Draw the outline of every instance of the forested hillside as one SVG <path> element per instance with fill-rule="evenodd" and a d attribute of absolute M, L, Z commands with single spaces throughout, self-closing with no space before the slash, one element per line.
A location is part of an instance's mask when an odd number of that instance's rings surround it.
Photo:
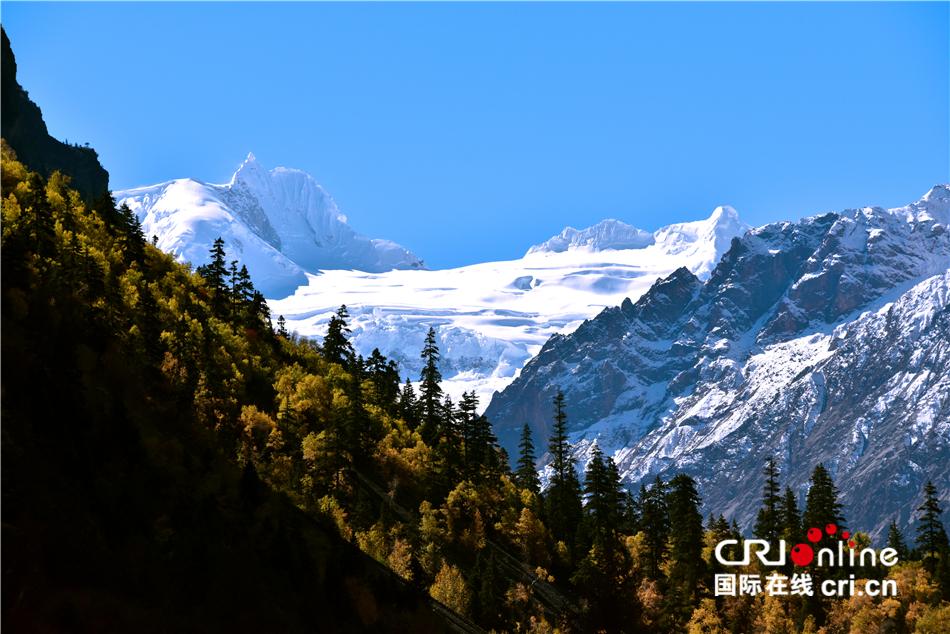
<path fill-rule="evenodd" d="M 714 597 L 715 543 L 740 535 L 725 517 L 703 518 L 694 480 L 682 473 L 631 494 L 621 487 L 615 463 L 596 452 L 582 479 L 570 454 L 563 394 L 551 402 L 552 436 L 547 448 L 535 448 L 525 431 L 514 472 L 471 393 L 456 404 L 443 395 L 435 333 L 426 340 L 418 386 L 402 381 L 398 365 L 377 353 L 362 359 L 348 342 L 347 311 L 341 307 L 321 345 L 297 338 L 272 316 L 245 269 L 216 242 L 207 264 L 194 271 L 148 243 L 134 215 L 107 196 L 83 196 L 60 171 L 44 178 L 2 144 L 3 625 L 16 632 L 316 631 L 749 632 L 945 631 L 950 621 L 947 538 L 931 491 L 914 551 L 896 529 L 890 538 L 905 562 L 893 568 L 853 567 L 842 572 L 896 579 L 901 592 L 893 599 L 741 596 Z M 779 490 L 776 470 L 768 464 L 757 536 L 800 540 L 808 526 L 848 525 L 827 471 L 816 469 L 804 508 Z M 545 449 L 552 455 L 553 476 L 542 494 L 534 459 Z"/>

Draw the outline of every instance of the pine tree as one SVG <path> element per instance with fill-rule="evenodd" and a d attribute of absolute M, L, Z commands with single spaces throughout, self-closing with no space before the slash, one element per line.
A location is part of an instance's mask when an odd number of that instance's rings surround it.
<path fill-rule="evenodd" d="M 120 228 L 124 236 L 122 243 L 132 261 L 142 262 L 144 256 L 145 236 L 140 223 L 137 217 L 125 203 L 118 208 L 118 214 L 120 221 Z"/>
<path fill-rule="evenodd" d="M 803 537 L 803 533 L 801 515 L 798 508 L 796 496 L 790 487 L 786 487 L 784 495 L 780 502 L 779 509 L 779 517 L 780 521 L 779 530 L 779 537 L 789 543 L 793 543 Z"/>
<path fill-rule="evenodd" d="M 289 338 L 289 333 L 286 327 L 286 320 L 283 315 L 279 315 L 277 321 L 278 328 L 277 329 L 277 335 L 283 338 Z"/>
<path fill-rule="evenodd" d="M 225 244 L 223 238 L 216 238 L 210 251 L 209 263 L 198 268 L 198 273 L 206 280 L 211 291 L 211 300 L 212 308 L 216 315 L 223 316 L 227 303 L 227 294 L 228 288 L 226 282 L 228 271 L 226 261 Z"/>
<path fill-rule="evenodd" d="M 702 554 L 704 543 L 703 519 L 700 512 L 701 500 L 696 488 L 695 482 L 690 476 L 681 473 L 673 477 L 668 484 L 667 502 L 670 526 L 674 527 L 669 534 L 669 556 L 671 560 L 669 579 L 669 596 L 673 609 L 678 613 L 678 622 L 685 622 L 689 617 L 693 603 L 696 598 L 701 580 L 705 572 L 705 564 Z"/>
<path fill-rule="evenodd" d="M 608 476 L 602 453 L 599 446 L 595 444 L 585 472 L 584 492 L 587 502 L 584 510 L 589 519 L 594 535 L 601 537 L 613 528 L 615 515 L 612 505 L 614 496 L 613 489 L 613 484 L 608 482 Z"/>
<path fill-rule="evenodd" d="M 768 457 L 763 471 L 766 479 L 763 490 L 762 506 L 758 513 L 753 532 L 757 538 L 766 540 L 772 543 L 776 543 L 781 534 L 781 522 L 780 509 L 781 499 L 779 495 L 780 490 L 778 481 L 779 473 L 773 457 Z"/>
<path fill-rule="evenodd" d="M 517 484 L 520 488 L 529 490 L 536 494 L 540 493 L 540 481 L 538 476 L 530 426 L 526 423 L 523 427 L 521 437 L 519 443 L 519 457 L 516 470 L 514 477 Z"/>
<path fill-rule="evenodd" d="M 939 557 L 947 558 L 948 544 L 948 537 L 940 518 L 943 511 L 939 503 L 936 488 L 930 480 L 924 486 L 924 503 L 916 510 L 920 513 L 917 531 L 917 546 L 925 566 L 931 573 L 935 572 Z"/>
<path fill-rule="evenodd" d="M 481 449 L 476 424 L 478 400 L 476 394 L 472 392 L 463 392 L 458 409 L 458 424 L 463 443 L 463 461 L 464 477 L 471 479 L 476 468 L 481 462 Z"/>
<path fill-rule="evenodd" d="M 844 518 L 842 514 L 842 506 L 838 501 L 838 491 L 830 475 L 823 465 L 819 463 L 815 468 L 811 476 L 810 487 L 806 499 L 806 506 L 803 518 L 804 529 L 817 528 L 824 532 L 825 527 L 830 524 L 836 525 L 840 531 L 844 526 Z M 832 539 L 825 536 L 819 544 L 819 548 L 827 546 L 831 543 Z"/>
<path fill-rule="evenodd" d="M 352 346 L 347 337 L 351 332 L 347 324 L 348 312 L 345 305 L 341 306 L 331 318 L 328 325 L 328 330 L 323 342 L 323 355 L 328 361 L 346 366 L 350 365 L 355 356 Z"/>
<path fill-rule="evenodd" d="M 436 341 L 436 334 L 434 328 L 430 327 L 428 331 L 423 349 L 420 355 L 424 363 L 420 379 L 420 432 L 425 442 L 431 446 L 434 445 L 439 435 L 443 417 L 441 381 L 442 377 L 438 366 L 440 358 L 440 353 Z"/>
<path fill-rule="evenodd" d="M 398 406 L 399 414 L 411 430 L 415 430 L 419 423 L 418 408 L 418 402 L 415 395 L 415 391 L 408 377 L 400 393 Z"/>
<path fill-rule="evenodd" d="M 555 419 L 553 433 L 549 443 L 549 449 L 552 459 L 553 474 L 544 500 L 547 523 L 555 539 L 573 547 L 582 514 L 581 489 L 576 472 L 575 463 L 567 436 L 565 401 L 563 394 L 559 389 L 554 399 Z"/>
<path fill-rule="evenodd" d="M 667 548 L 670 526 L 670 520 L 666 492 L 666 485 L 658 474 L 653 484 L 648 488 L 641 486 L 639 505 L 641 512 L 640 524 L 646 538 L 647 555 L 646 575 L 652 579 L 659 579 L 661 575 L 661 567 L 667 556 Z"/>
<path fill-rule="evenodd" d="M 558 390 L 554 400 L 554 427 L 552 436 L 549 442 L 549 450 L 551 454 L 555 481 L 564 482 L 567 478 L 569 473 L 574 473 L 574 461 L 570 451 L 570 445 L 568 441 L 566 424 L 567 418 L 565 408 L 565 398 L 563 392 Z"/>
<path fill-rule="evenodd" d="M 906 560 L 909 554 L 906 543 L 903 536 L 896 523 L 892 521 L 888 527 L 888 531 L 886 547 L 891 548 L 897 553 L 899 560 Z"/>

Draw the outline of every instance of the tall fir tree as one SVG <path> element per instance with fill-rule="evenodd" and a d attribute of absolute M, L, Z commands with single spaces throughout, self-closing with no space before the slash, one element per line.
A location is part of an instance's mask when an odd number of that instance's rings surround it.
<path fill-rule="evenodd" d="M 758 512 L 753 531 L 755 537 L 775 543 L 781 535 L 781 522 L 780 507 L 781 503 L 779 481 L 779 473 L 773 457 L 768 457 L 763 472 L 765 476 L 765 482 L 763 488 L 762 505 Z"/>
<path fill-rule="evenodd" d="M 225 241 L 219 236 L 213 243 L 210 253 L 208 264 L 199 267 L 197 271 L 206 281 L 211 291 L 211 303 L 214 313 L 219 316 L 223 316 L 228 304 L 228 287 L 227 283 L 228 269 L 226 261 Z"/>
<path fill-rule="evenodd" d="M 648 488 L 641 486 L 639 505 L 640 509 L 640 525 L 646 539 L 646 576 L 655 580 L 662 578 L 662 567 L 667 558 L 670 521 L 666 492 L 666 485 L 658 474 L 652 485 Z"/>
<path fill-rule="evenodd" d="M 779 509 L 780 523 L 780 527 L 779 538 L 784 539 L 787 543 L 792 543 L 803 538 L 803 534 L 801 514 L 799 510 L 796 496 L 790 487 L 786 487 L 784 495 L 780 501 Z"/>
<path fill-rule="evenodd" d="M 943 510 L 940 506 L 936 488 L 930 480 L 924 486 L 924 501 L 917 510 L 920 514 L 916 541 L 918 550 L 926 568 L 932 573 L 936 571 L 940 557 L 946 559 L 948 552 L 948 537 L 940 518 Z"/>
<path fill-rule="evenodd" d="M 415 430 L 419 423 L 419 414 L 418 410 L 419 406 L 411 380 L 407 378 L 399 396 L 399 401 L 398 406 L 399 414 L 411 430 Z"/>
<path fill-rule="evenodd" d="M 840 531 L 844 526 L 845 519 L 842 513 L 842 506 L 838 500 L 838 491 L 831 476 L 825 467 L 819 463 L 813 471 L 810 482 L 810 487 L 806 499 L 806 505 L 803 517 L 803 529 L 817 528 L 823 531 L 828 524 L 835 524 Z M 826 536 L 819 543 L 819 547 L 828 546 L 834 539 Z"/>
<path fill-rule="evenodd" d="M 349 316 L 346 306 L 342 304 L 329 321 L 327 333 L 324 338 L 322 348 L 324 357 L 331 362 L 340 364 L 346 367 L 350 366 L 356 356 L 348 339 L 350 332 L 347 321 Z"/>
<path fill-rule="evenodd" d="M 573 548 L 582 514 L 581 488 L 577 475 L 575 465 L 567 435 L 567 419 L 564 394 L 559 389 L 554 399 L 554 428 L 549 443 L 549 451 L 552 457 L 551 464 L 553 472 L 549 487 L 545 496 L 545 514 L 548 526 L 556 540 L 564 542 L 569 548 Z"/>
<path fill-rule="evenodd" d="M 530 426 L 526 423 L 523 427 L 519 443 L 519 456 L 515 473 L 514 475 L 515 481 L 520 488 L 529 490 L 536 494 L 540 493 L 540 482 L 537 471 L 536 464 L 536 459 Z"/>
<path fill-rule="evenodd" d="M 705 561 L 702 556 L 704 541 L 703 517 L 700 512 L 701 500 L 697 490 L 695 481 L 688 475 L 681 473 L 676 475 L 669 481 L 667 497 L 670 531 L 668 542 L 671 565 L 668 579 L 670 604 L 678 623 L 683 625 L 689 618 L 692 607 L 698 597 L 702 579 L 705 573 Z"/>
<path fill-rule="evenodd" d="M 584 510 L 589 522 L 593 538 L 603 539 L 606 535 L 614 530 L 616 523 L 616 482 L 611 482 L 602 452 L 599 446 L 595 444 L 585 472 L 584 493 L 586 500 Z"/>
<path fill-rule="evenodd" d="M 889 525 L 886 543 L 886 547 L 891 548 L 897 553 L 899 560 L 906 560 L 909 554 L 906 542 L 896 522 L 892 521 Z"/>
<path fill-rule="evenodd" d="M 436 339 L 436 334 L 434 328 L 430 327 L 427 333 L 423 349 L 420 355 L 423 361 L 423 367 L 420 378 L 420 433 L 427 444 L 434 445 L 440 433 L 444 415 L 442 404 L 441 374 L 439 369 L 440 353 Z"/>

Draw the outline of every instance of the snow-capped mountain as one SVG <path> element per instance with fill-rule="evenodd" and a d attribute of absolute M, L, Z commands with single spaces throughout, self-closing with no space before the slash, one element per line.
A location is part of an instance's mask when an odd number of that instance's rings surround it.
<path fill-rule="evenodd" d="M 441 366 L 446 390 L 454 397 L 474 388 L 485 405 L 493 393 L 507 385 L 553 333 L 569 333 L 584 320 L 628 297 L 639 297 L 657 279 L 683 266 L 704 279 L 735 237 L 747 230 L 732 208 L 719 207 L 705 220 L 669 225 L 652 234 L 611 219 L 581 231 L 570 228 L 542 244 L 532 247 L 522 259 L 477 264 L 453 269 L 372 273 L 329 269 L 308 277 L 308 283 L 289 297 L 270 303 L 274 315 L 284 315 L 290 328 L 305 336 L 322 336 L 331 313 L 345 303 L 351 315 L 352 340 L 358 352 L 367 356 L 374 347 L 399 362 L 404 375 L 416 379 L 421 369 L 419 355 L 428 326 L 436 327 L 442 356 Z"/>
<path fill-rule="evenodd" d="M 523 423 L 531 423 L 539 443 L 548 437 L 552 398 L 559 387 L 565 392 L 572 439 L 582 464 L 595 442 L 617 461 L 625 481 L 632 486 L 653 475 L 684 471 L 697 478 L 709 511 L 732 516 L 748 528 L 758 507 L 764 460 L 776 456 L 786 483 L 803 496 L 811 470 L 820 461 L 831 470 L 841 491 L 849 526 L 879 534 L 892 519 L 907 527 L 923 482 L 931 478 L 943 492 L 950 490 L 950 188 L 940 184 L 914 204 L 891 210 L 869 207 L 763 226 L 734 241 L 705 282 L 684 268 L 658 281 L 641 298 L 605 310 L 569 335 L 554 335 L 512 384 L 493 399 L 486 412 L 502 441 L 511 451 Z"/>
<path fill-rule="evenodd" d="M 229 255 L 246 264 L 257 287 L 269 297 L 283 297 L 308 280 L 305 274 L 324 269 L 355 269 L 374 272 L 422 268 L 422 261 L 408 250 L 388 240 L 370 239 L 355 232 L 328 193 L 306 172 L 280 167 L 267 171 L 250 153 L 227 184 L 215 185 L 191 179 L 181 179 L 146 187 L 114 192 L 118 204 L 127 204 L 138 217 L 147 237 L 157 236 L 160 248 L 196 265 L 206 263 L 212 242 L 219 236 L 225 240 Z"/>

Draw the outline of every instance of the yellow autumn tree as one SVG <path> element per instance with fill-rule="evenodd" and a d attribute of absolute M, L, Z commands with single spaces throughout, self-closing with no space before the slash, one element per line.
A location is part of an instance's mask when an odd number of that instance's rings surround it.
<path fill-rule="evenodd" d="M 471 593 L 463 576 L 458 568 L 445 562 L 437 574 L 430 590 L 430 595 L 435 599 L 460 614 L 467 615 L 469 611 L 471 602 Z"/>

